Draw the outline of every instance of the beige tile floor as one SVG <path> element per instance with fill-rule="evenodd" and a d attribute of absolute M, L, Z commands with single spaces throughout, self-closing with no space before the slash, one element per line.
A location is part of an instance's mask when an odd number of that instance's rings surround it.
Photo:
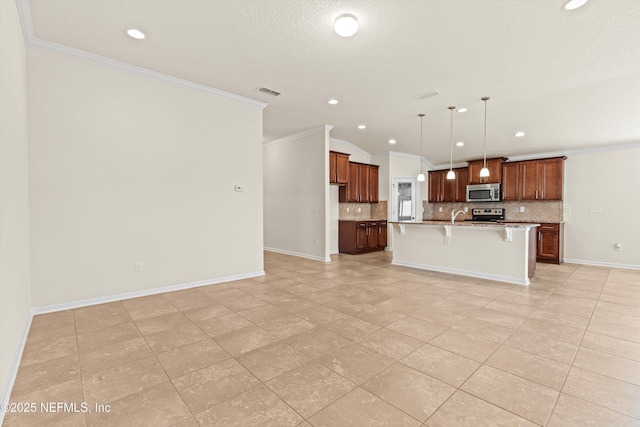
<path fill-rule="evenodd" d="M 7 413 L 6 426 L 317 426 L 640 426 L 640 271 L 573 265 L 539 265 L 532 285 L 526 287 L 391 266 L 389 253 L 334 257 L 330 264 L 271 253 L 264 254 L 267 276 L 42 315 L 35 316 L 13 391 L 12 402 L 38 404 L 38 413 Z M 41 402 L 86 403 L 92 412 L 41 412 Z M 95 404 L 110 408 L 110 412 L 95 412 Z"/>

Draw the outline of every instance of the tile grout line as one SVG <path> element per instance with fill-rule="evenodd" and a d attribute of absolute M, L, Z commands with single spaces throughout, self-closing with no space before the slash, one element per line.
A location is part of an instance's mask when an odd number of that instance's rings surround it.
<path fill-rule="evenodd" d="M 556 397 L 553 405 L 550 412 L 548 414 L 544 424 L 546 426 L 549 422 L 556 408 L 559 398 L 562 393 L 568 377 L 574 365 L 575 360 L 579 351 L 582 346 L 582 342 L 591 322 L 592 318 L 597 306 L 597 302 L 599 299 L 607 279 L 612 269 L 609 269 L 607 276 L 603 282 L 603 287 L 599 294 L 598 299 L 594 305 L 590 315 L 589 320 L 582 333 L 577 347 L 569 364 L 569 368 L 564 376 L 560 389 Z"/>

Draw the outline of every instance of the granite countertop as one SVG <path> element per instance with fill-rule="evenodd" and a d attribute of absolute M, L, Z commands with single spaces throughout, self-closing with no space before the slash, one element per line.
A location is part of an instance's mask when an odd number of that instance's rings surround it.
<path fill-rule="evenodd" d="M 447 225 L 455 226 L 478 227 L 508 227 L 519 228 L 536 227 L 540 225 L 539 223 L 508 222 L 506 221 L 502 222 L 462 221 L 457 221 L 453 223 L 449 220 L 423 220 L 425 221 L 409 222 L 397 222 L 389 221 L 390 223 L 397 224 L 433 225 L 438 225 L 442 226 Z"/>
<path fill-rule="evenodd" d="M 357 222 L 360 221 L 389 221 L 386 219 L 382 219 L 371 218 L 367 219 L 339 219 L 339 221 Z"/>

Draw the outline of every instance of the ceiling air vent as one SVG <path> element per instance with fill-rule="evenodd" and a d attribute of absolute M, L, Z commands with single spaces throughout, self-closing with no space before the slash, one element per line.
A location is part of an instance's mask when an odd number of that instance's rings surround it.
<path fill-rule="evenodd" d="M 427 98 L 439 95 L 442 94 L 438 91 L 436 90 L 432 90 L 415 96 L 416 99 L 421 100 L 427 99 Z"/>
<path fill-rule="evenodd" d="M 281 95 L 281 93 L 277 91 L 270 89 L 266 87 L 261 87 L 257 89 L 257 91 L 273 96 L 277 96 Z"/>

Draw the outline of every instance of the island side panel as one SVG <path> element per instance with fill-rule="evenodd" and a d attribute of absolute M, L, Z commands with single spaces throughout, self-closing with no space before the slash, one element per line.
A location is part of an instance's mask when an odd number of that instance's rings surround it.
<path fill-rule="evenodd" d="M 445 225 L 413 224 L 406 222 L 404 235 L 400 231 L 400 225 L 394 223 L 394 239 L 393 264 L 487 279 L 523 285 L 529 285 L 529 237 L 530 227 L 512 228 L 511 241 L 505 241 L 505 226 L 458 226 L 450 227 L 451 236 L 447 241 Z"/>

